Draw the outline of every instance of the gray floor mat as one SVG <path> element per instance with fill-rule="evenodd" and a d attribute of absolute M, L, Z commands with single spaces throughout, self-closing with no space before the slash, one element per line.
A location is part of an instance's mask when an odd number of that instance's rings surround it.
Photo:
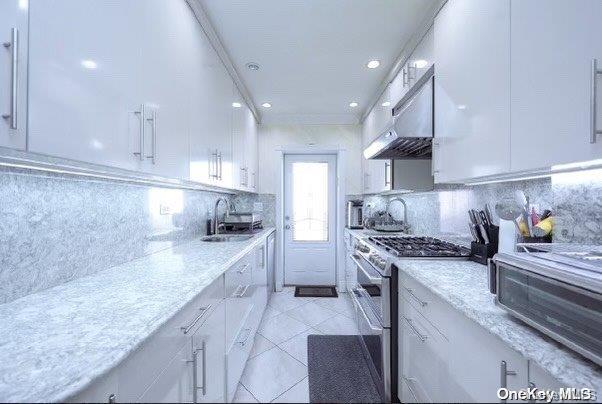
<path fill-rule="evenodd" d="M 380 403 L 382 400 L 374 383 L 362 352 L 362 347 L 357 335 L 308 335 L 308 366 L 310 403 Z"/>

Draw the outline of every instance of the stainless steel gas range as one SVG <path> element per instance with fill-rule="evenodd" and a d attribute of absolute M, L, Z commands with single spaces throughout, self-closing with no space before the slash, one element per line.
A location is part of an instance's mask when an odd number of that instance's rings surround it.
<path fill-rule="evenodd" d="M 356 310 L 356 319 L 364 352 L 374 379 L 384 402 L 388 402 L 397 397 L 397 355 L 398 332 L 397 328 L 398 308 L 398 273 L 394 261 L 400 259 L 469 259 L 470 249 L 431 237 L 395 236 L 372 236 L 359 241 L 350 257 L 355 264 L 357 281 L 350 293 Z"/>

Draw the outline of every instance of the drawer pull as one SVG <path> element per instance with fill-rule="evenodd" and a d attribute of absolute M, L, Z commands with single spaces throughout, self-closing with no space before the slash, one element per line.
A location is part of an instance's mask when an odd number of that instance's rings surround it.
<path fill-rule="evenodd" d="M 245 346 L 251 334 L 251 329 L 249 328 L 245 328 L 241 334 L 242 335 L 244 335 L 244 338 L 239 339 L 238 344 L 242 345 L 240 346 Z"/>
<path fill-rule="evenodd" d="M 405 287 L 404 288 L 410 295 L 412 297 L 423 307 L 425 307 L 429 304 L 427 302 L 423 301 L 418 297 L 414 294 L 413 290 Z"/>
<path fill-rule="evenodd" d="M 422 335 L 414 325 L 411 319 L 408 318 L 404 316 L 403 318 L 411 329 L 418 337 L 422 342 L 425 342 L 427 340 L 427 336 L 426 335 Z"/>
<path fill-rule="evenodd" d="M 247 286 L 239 286 L 233 295 L 233 297 L 238 298 L 243 298 L 246 293 L 250 285 L 245 285 Z M 238 292 L 239 289 L 242 289 L 241 292 Z"/>
<path fill-rule="evenodd" d="M 202 307 L 199 309 L 201 312 L 188 326 L 182 327 L 181 328 L 181 329 L 185 335 L 186 334 L 190 332 L 191 330 L 210 309 L 211 309 L 212 305 L 210 305 L 206 307 Z"/>
<path fill-rule="evenodd" d="M 250 266 L 251 265 L 247 264 L 242 267 L 242 268 L 237 271 L 240 274 L 242 274 L 246 272 Z"/>

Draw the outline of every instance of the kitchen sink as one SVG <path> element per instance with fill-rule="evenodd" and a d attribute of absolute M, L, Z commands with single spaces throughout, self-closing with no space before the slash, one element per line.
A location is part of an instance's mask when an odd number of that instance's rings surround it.
<path fill-rule="evenodd" d="M 209 236 L 205 236 L 204 238 L 203 236 L 201 240 L 205 242 L 240 242 L 245 241 L 250 239 L 254 236 L 252 235 L 213 235 Z"/>

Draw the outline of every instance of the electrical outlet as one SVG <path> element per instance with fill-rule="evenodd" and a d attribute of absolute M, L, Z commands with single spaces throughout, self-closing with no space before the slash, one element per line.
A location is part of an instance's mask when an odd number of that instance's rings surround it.
<path fill-rule="evenodd" d="M 161 204 L 160 207 L 160 215 L 170 215 L 172 212 L 171 207 L 168 205 Z"/>

